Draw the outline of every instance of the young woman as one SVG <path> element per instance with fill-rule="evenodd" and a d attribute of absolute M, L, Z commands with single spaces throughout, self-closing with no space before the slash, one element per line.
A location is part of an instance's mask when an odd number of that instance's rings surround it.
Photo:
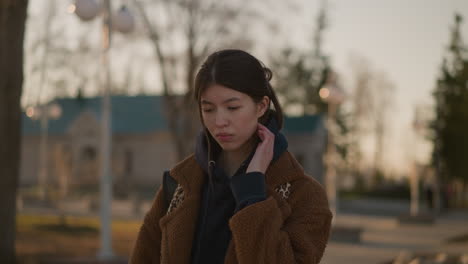
<path fill-rule="evenodd" d="M 292 154 L 288 152 L 286 139 L 280 131 L 283 121 L 282 109 L 269 82 L 272 77 L 271 71 L 249 53 L 239 50 L 222 50 L 210 55 L 204 63 L 196 76 L 194 96 L 198 103 L 203 129 L 198 136 L 195 153 L 179 163 L 169 173 L 171 178 L 177 182 L 177 187 L 169 202 L 165 197 L 164 187 L 160 188 L 150 210 L 146 215 L 132 254 L 131 263 L 194 263 L 198 264 L 223 263 L 283 263 L 319 263 L 327 244 L 332 217 L 324 190 L 321 185 L 305 173 Z"/>

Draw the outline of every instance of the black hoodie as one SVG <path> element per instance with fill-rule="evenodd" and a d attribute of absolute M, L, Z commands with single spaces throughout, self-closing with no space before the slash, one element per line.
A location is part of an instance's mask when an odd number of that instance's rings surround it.
<path fill-rule="evenodd" d="M 241 165 L 233 176 L 229 177 L 214 161 L 217 160 L 221 150 L 218 144 L 212 144 L 212 160 L 208 160 L 207 140 L 203 129 L 199 134 L 197 139 L 195 155 L 197 163 L 202 167 L 206 174 L 211 170 L 211 177 L 203 184 L 200 209 L 199 214 L 196 232 L 192 246 L 192 264 L 197 264 L 224 263 L 225 254 L 232 235 L 228 224 L 229 220 L 236 212 L 249 205 L 266 199 L 266 191 L 265 176 L 260 172 L 245 172 L 255 152 L 256 146 L 245 161 Z M 283 152 L 287 150 L 288 145 L 285 137 L 279 131 L 275 118 L 271 118 L 266 126 L 271 132 L 275 134 L 274 151 L 272 162 L 278 159 Z"/>

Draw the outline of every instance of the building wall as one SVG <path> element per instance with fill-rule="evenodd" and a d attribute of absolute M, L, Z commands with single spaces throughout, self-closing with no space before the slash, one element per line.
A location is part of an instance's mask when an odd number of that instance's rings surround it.
<path fill-rule="evenodd" d="M 161 183 L 163 171 L 171 168 L 176 163 L 175 154 L 169 139 L 169 134 L 165 132 L 130 135 L 114 135 L 112 145 L 112 170 L 114 182 L 129 186 L 134 185 L 150 185 L 157 186 Z M 99 166 L 99 141 L 97 137 L 89 136 L 73 136 L 69 135 L 64 137 L 48 136 L 48 185 L 56 187 L 67 185 L 63 188 L 74 188 L 85 185 L 98 185 L 100 173 Z M 40 141 L 38 136 L 24 136 L 21 153 L 20 182 L 21 186 L 31 186 L 38 184 L 39 166 L 39 149 Z"/>
<path fill-rule="evenodd" d="M 100 170 L 99 166 L 100 130 L 100 125 L 94 113 L 85 110 L 70 126 L 65 135 L 49 135 L 48 140 L 48 166 L 49 178 L 48 185 L 57 187 L 65 193 L 74 188 L 79 188 L 86 185 L 95 186 L 99 184 Z M 112 142 L 112 174 L 115 186 L 121 189 L 130 189 L 140 187 L 156 188 L 161 184 L 163 171 L 171 168 L 178 162 L 169 132 L 165 131 L 158 131 L 149 133 L 129 134 L 114 134 Z M 325 149 L 326 141 L 326 132 L 322 126 L 314 134 L 302 133 L 286 134 L 289 144 L 289 150 L 301 163 L 307 173 L 323 184 L 323 168 L 322 155 Z M 24 136 L 21 155 L 21 175 L 20 182 L 22 186 L 37 184 L 39 168 L 39 148 L 40 140 L 39 136 Z"/>
<path fill-rule="evenodd" d="M 29 186 L 36 185 L 38 181 L 37 174 L 39 170 L 39 136 L 23 136 L 21 145 L 20 172 L 20 186 Z"/>
<path fill-rule="evenodd" d="M 286 134 L 289 146 L 289 150 L 296 158 L 300 162 L 303 167 L 305 172 L 312 177 L 318 181 L 323 184 L 324 173 L 323 156 L 326 144 L 326 137 L 324 131 L 320 130 L 313 134 L 304 133 L 296 134 Z"/>
<path fill-rule="evenodd" d="M 41 169 L 40 162 L 40 137 L 35 135 L 33 136 L 23 136 L 21 146 L 20 186 L 26 187 L 27 186 L 32 186 L 38 184 L 38 176 Z M 57 166 L 61 166 L 61 164 L 57 164 L 66 156 L 62 154 L 62 149 L 67 141 L 67 137 L 63 136 L 49 135 L 47 139 L 47 148 L 46 150 L 48 154 L 46 159 L 47 173 L 49 176 L 46 180 L 46 184 L 53 184 L 57 175 Z"/>
<path fill-rule="evenodd" d="M 80 115 L 78 116 L 70 126 L 67 132 L 69 139 L 67 143 L 71 152 L 70 158 L 71 160 L 71 178 L 69 182 L 71 186 L 80 185 L 94 185 L 99 183 L 99 176 L 100 172 L 99 167 L 100 131 L 100 126 L 93 112 L 85 111 Z"/>
<path fill-rule="evenodd" d="M 116 136 L 114 143 L 114 151 L 113 155 L 115 176 L 118 181 L 139 185 L 159 185 L 162 181 L 162 175 L 164 171 L 170 169 L 176 162 L 175 155 L 172 144 L 170 142 L 170 135 L 166 132 L 156 132 L 151 134 L 131 135 L 126 135 Z"/>

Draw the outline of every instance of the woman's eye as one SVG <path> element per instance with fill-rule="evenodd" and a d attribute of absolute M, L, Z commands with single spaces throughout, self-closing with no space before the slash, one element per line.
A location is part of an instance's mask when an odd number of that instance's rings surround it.
<path fill-rule="evenodd" d="M 228 107 L 228 110 L 232 110 L 230 111 L 236 110 L 240 108 L 241 107 L 238 106 L 234 107 Z"/>
<path fill-rule="evenodd" d="M 202 109 L 203 112 L 208 113 L 213 111 L 213 109 Z"/>

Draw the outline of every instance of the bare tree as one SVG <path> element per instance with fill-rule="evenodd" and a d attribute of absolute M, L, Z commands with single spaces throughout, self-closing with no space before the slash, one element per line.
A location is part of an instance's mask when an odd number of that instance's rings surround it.
<path fill-rule="evenodd" d="M 236 1 L 235 2 L 204 0 L 181 0 L 173 1 L 165 0 L 146 2 L 134 0 L 155 50 L 155 57 L 160 69 L 160 74 L 165 102 L 164 106 L 167 120 L 175 147 L 178 159 L 182 159 L 193 150 L 195 134 L 199 126 L 198 117 L 198 111 L 192 98 L 193 84 L 197 68 L 208 54 L 220 48 L 247 48 L 251 45 L 245 32 L 248 28 L 249 18 L 253 16 L 253 12 L 249 8 L 249 3 Z M 149 16 L 148 12 L 159 15 Z"/>
<path fill-rule="evenodd" d="M 375 107 L 373 113 L 375 142 L 374 163 L 375 175 L 383 170 L 383 164 L 384 142 L 388 128 L 388 112 L 391 107 L 393 96 L 392 96 L 395 90 L 394 84 L 390 81 L 385 73 L 380 72 L 375 75 L 373 86 L 374 84 L 374 89 L 373 100 Z"/>
<path fill-rule="evenodd" d="M 97 83 L 97 71 L 98 64 L 96 60 L 98 48 L 93 46 L 89 37 L 89 30 L 83 31 L 78 27 L 73 39 L 65 34 L 67 27 L 67 23 L 64 23 L 64 16 L 59 11 L 62 7 L 54 1 L 50 1 L 37 17 L 31 16 L 27 33 L 29 39 L 25 46 L 25 52 L 27 56 L 27 60 L 25 66 L 25 73 L 27 77 L 25 81 L 25 92 L 24 105 L 36 105 L 41 104 L 53 97 L 58 96 L 69 96 L 79 91 L 83 92 L 85 88 Z M 42 17 L 46 17 L 45 23 L 41 24 Z"/>
<path fill-rule="evenodd" d="M 353 92 L 351 96 L 351 121 L 350 132 L 351 141 L 355 142 L 350 150 L 350 158 L 354 159 L 350 163 L 353 171 L 358 172 L 362 169 L 362 151 L 360 147 L 359 141 L 370 132 L 371 116 L 370 112 L 373 111 L 374 106 L 371 95 L 372 90 L 371 89 L 372 73 L 368 61 L 361 57 L 355 56 L 351 57 L 352 70 L 353 68 L 354 83 L 352 84 Z"/>
<path fill-rule="evenodd" d="M 0 114 L 0 138 L 2 141 L 0 149 L 0 217 L 1 221 L 0 230 L 0 263 L 11 264 L 15 263 L 16 197 L 19 175 L 20 145 L 20 117 L 21 119 L 20 98 L 22 93 L 23 73 L 23 46 L 28 0 L 4 0 L 0 2 Z"/>
<path fill-rule="evenodd" d="M 375 145 L 373 158 L 374 164 L 374 170 L 373 175 L 375 179 L 378 174 L 382 173 L 384 142 L 386 135 L 388 120 L 388 110 L 391 108 L 393 95 L 395 89 L 394 84 L 390 81 L 385 73 L 374 70 L 370 62 L 363 57 L 359 56 L 352 56 L 351 61 L 354 78 L 354 83 L 352 99 L 352 114 L 353 124 L 351 128 L 353 140 L 359 142 L 365 137 L 372 135 L 375 140 Z M 352 150 L 356 165 L 354 169 L 359 170 L 362 154 L 357 144 L 356 148 Z"/>

